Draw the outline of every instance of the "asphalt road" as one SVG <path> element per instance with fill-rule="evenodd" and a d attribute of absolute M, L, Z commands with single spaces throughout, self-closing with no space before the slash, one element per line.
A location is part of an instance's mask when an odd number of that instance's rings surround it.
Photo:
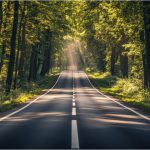
<path fill-rule="evenodd" d="M 150 119 L 143 116 L 130 110 L 122 105 L 121 105 L 99 93 L 96 89 L 93 88 L 88 79 L 85 73 L 81 71 L 63 71 L 53 89 L 52 89 L 46 94 L 42 96 L 22 109 L 18 108 L 20 110 L 3 118 L 0 118 L 0 148 L 3 149 L 7 148 L 8 149 L 16 148 L 23 149 L 21 148 L 32 149 L 51 149 L 66 149 L 75 148 L 92 149 L 103 148 L 107 149 L 111 148 L 128 149 L 136 148 L 137 149 L 150 148 Z"/>

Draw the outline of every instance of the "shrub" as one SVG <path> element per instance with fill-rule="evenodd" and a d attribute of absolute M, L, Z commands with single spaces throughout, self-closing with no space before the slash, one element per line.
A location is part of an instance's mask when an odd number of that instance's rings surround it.
<path fill-rule="evenodd" d="M 121 92 L 126 95 L 131 96 L 133 96 L 139 92 L 140 88 L 139 86 L 134 83 L 135 82 L 128 79 L 118 79 L 114 87 L 116 90 L 116 91 Z"/>

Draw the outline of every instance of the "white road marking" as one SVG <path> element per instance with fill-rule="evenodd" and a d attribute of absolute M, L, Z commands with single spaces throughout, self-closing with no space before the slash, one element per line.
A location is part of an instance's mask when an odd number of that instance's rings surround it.
<path fill-rule="evenodd" d="M 72 105 L 74 108 L 76 106 L 75 102 L 73 102 Z"/>
<path fill-rule="evenodd" d="M 75 83 L 74 76 L 74 72 L 72 72 L 73 82 L 73 95 L 75 92 L 74 88 L 75 90 Z"/>
<path fill-rule="evenodd" d="M 73 76 L 73 101 L 76 101 L 74 100 L 75 98 L 75 83 L 74 76 L 74 72 L 72 76 Z"/>
<path fill-rule="evenodd" d="M 72 101 L 75 102 L 75 96 L 74 92 L 75 94 L 74 89 L 74 73 L 72 74 L 73 80 L 73 94 Z"/>
<path fill-rule="evenodd" d="M 51 92 L 51 90 L 55 87 L 59 80 L 63 72 L 61 72 L 57 80 L 53 86 L 53 87 L 48 90 L 47 92 L 41 95 L 26 105 L 19 109 L 1 118 L 0 117 L 0 121 L 2 121 L 14 115 L 28 107 L 33 103 L 43 96 L 50 92 Z"/>
<path fill-rule="evenodd" d="M 77 121 L 76 120 L 72 120 L 72 128 L 71 135 L 72 133 L 71 142 L 71 148 L 74 149 L 79 149 L 79 143 L 78 134 L 77 125 Z M 74 83 L 75 83 L 74 78 L 74 72 L 73 75 L 73 93 L 72 102 L 73 100 L 72 107 L 73 105 L 72 111 L 72 115 L 75 116 L 76 114 L 76 110 L 75 105 L 76 107 L 75 100 L 75 96 Z"/>
<path fill-rule="evenodd" d="M 132 109 L 124 105 L 112 98 L 102 93 L 97 89 L 95 88 L 89 79 L 86 73 L 85 74 L 91 86 L 99 93 L 110 100 L 114 102 L 127 109 L 137 115 L 146 120 L 150 121 L 150 118 Z"/>
<path fill-rule="evenodd" d="M 72 108 L 72 115 L 75 116 L 76 114 L 76 108 Z"/>
<path fill-rule="evenodd" d="M 71 130 L 72 135 L 71 144 L 71 148 L 73 149 L 76 148 L 74 149 L 79 149 L 79 140 L 78 135 L 77 122 L 76 120 L 72 120 L 72 132 Z"/>

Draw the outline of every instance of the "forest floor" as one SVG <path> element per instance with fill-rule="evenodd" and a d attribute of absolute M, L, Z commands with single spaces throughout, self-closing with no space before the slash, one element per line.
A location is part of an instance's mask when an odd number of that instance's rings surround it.
<path fill-rule="evenodd" d="M 95 72 L 87 71 L 87 73 L 89 77 L 90 80 L 95 87 L 103 93 L 107 94 L 114 97 L 115 98 L 119 99 L 124 102 L 128 104 L 137 108 L 140 108 L 142 111 L 150 113 L 150 92 L 148 91 L 142 90 L 142 88 L 134 83 L 135 81 L 132 82 L 131 80 L 118 78 L 119 77 L 111 76 L 109 72 L 105 73 Z"/>
<path fill-rule="evenodd" d="M 6 111 L 14 108 L 21 104 L 22 104 L 30 100 L 35 98 L 39 95 L 40 95 L 45 92 L 50 88 L 53 86 L 57 79 L 59 75 L 59 73 L 60 72 L 56 71 L 50 74 L 42 78 L 41 76 L 36 82 L 33 82 L 27 85 L 25 89 L 23 90 L 18 89 L 11 92 L 11 94 L 7 96 L 3 95 L 1 96 L 0 101 L 0 112 L 4 112 Z"/>

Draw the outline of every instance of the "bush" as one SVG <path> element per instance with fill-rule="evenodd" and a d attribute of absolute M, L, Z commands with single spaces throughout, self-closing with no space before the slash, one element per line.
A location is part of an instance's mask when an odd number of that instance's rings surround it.
<path fill-rule="evenodd" d="M 138 93 L 140 89 L 141 88 L 132 81 L 128 79 L 118 79 L 114 87 L 113 88 L 117 90 L 115 91 L 122 92 L 123 92 L 123 94 L 127 95 L 132 96 Z"/>
<path fill-rule="evenodd" d="M 90 80 L 92 80 L 92 82 L 93 82 L 95 86 L 110 87 L 114 85 L 116 81 L 116 77 L 115 76 L 111 76 L 109 72 L 103 73 L 95 72 L 97 73 L 90 73 Z"/>

